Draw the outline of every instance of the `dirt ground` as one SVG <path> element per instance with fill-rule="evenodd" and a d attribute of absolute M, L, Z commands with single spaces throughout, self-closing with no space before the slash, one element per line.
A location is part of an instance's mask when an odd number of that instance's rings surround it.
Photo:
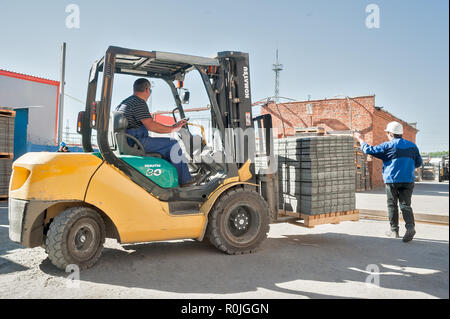
<path fill-rule="evenodd" d="M 449 226 L 418 224 L 416 239 L 406 244 L 399 239 L 384 238 L 384 233 L 388 226 L 386 221 L 361 220 L 357 222 L 345 222 L 338 225 L 324 225 L 309 229 L 287 224 L 272 225 L 268 238 L 257 252 L 249 255 L 231 256 L 223 254 L 210 245 L 190 240 L 139 244 L 121 246 L 114 240 L 107 240 L 101 259 L 93 268 L 81 272 L 79 282 L 67 279 L 68 274 L 55 268 L 48 259 L 43 248 L 25 249 L 9 240 L 8 233 L 7 206 L 0 204 L 0 298 L 217 298 L 420 298 L 449 298 Z"/>

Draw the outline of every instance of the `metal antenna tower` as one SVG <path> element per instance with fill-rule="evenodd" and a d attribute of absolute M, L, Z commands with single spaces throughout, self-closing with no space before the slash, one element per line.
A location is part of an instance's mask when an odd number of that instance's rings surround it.
<path fill-rule="evenodd" d="M 276 64 L 273 64 L 273 70 L 275 73 L 275 92 L 274 99 L 276 104 L 278 104 L 279 98 L 279 77 L 280 71 L 284 70 L 283 69 L 283 65 L 279 63 L 278 56 L 278 48 L 276 51 Z"/>

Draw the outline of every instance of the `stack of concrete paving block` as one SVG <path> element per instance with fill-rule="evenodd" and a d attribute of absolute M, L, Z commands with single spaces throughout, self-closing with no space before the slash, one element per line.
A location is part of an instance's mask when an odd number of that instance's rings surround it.
<path fill-rule="evenodd" d="M 12 171 L 12 159 L 4 158 L 0 158 L 0 201 L 3 197 L 3 199 L 7 197 L 8 193 L 10 178 Z"/>
<path fill-rule="evenodd" d="M 355 153 L 355 167 L 356 171 L 355 178 L 355 183 L 356 191 L 365 191 L 371 189 L 370 174 L 367 158 L 367 155 L 363 153 L 360 149 L 360 145 L 356 143 L 354 146 L 355 150 L 354 155 Z"/>
<path fill-rule="evenodd" d="M 14 112 L 10 110 L 0 108 L 0 154 L 4 155 L 8 154 L 12 154 L 14 151 L 14 121 L 15 119 Z"/>
<path fill-rule="evenodd" d="M 349 136 L 318 136 L 316 137 L 297 137 L 276 140 L 274 149 L 278 156 L 280 200 L 280 209 L 311 215 L 348 211 L 355 209 L 355 172 L 353 138 Z"/>
<path fill-rule="evenodd" d="M 8 194 L 9 183 L 12 170 L 12 161 L 14 149 L 14 128 L 15 112 L 10 109 L 0 107 L 0 200 L 5 199 Z"/>

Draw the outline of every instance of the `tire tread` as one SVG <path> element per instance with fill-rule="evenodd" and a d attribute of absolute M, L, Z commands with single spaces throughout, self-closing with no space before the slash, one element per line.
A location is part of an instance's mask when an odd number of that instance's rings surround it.
<path fill-rule="evenodd" d="M 270 229 L 269 220 L 269 208 L 265 200 L 261 196 L 261 195 L 251 188 L 246 187 L 244 188 L 234 188 L 225 192 L 225 193 L 220 196 L 214 205 L 212 210 L 209 215 L 208 227 L 207 229 L 206 236 L 215 247 L 229 255 L 235 255 L 252 253 L 257 249 L 267 236 Z M 221 239 L 217 225 L 217 220 L 224 209 L 224 205 L 230 201 L 230 199 L 241 193 L 250 193 L 254 196 L 258 197 L 265 206 L 265 212 L 261 213 L 267 215 L 265 217 L 267 221 L 264 232 L 261 239 L 250 247 L 242 249 L 243 248 L 232 247 L 228 245 Z"/>
<path fill-rule="evenodd" d="M 82 207 L 70 207 L 54 218 L 53 222 L 50 225 L 46 238 L 46 251 L 51 262 L 60 269 L 65 270 L 68 264 L 76 263 L 70 260 L 70 256 L 65 256 L 63 251 L 66 244 L 66 240 L 65 235 L 68 231 L 67 227 L 75 221 L 84 217 L 90 217 L 96 219 L 99 223 L 102 234 L 101 235 L 101 246 L 103 246 L 105 239 L 105 224 L 101 216 L 99 216 L 92 208 Z M 99 249 L 92 259 L 79 265 L 80 270 L 90 268 L 97 262 L 101 255 L 102 247 Z"/>

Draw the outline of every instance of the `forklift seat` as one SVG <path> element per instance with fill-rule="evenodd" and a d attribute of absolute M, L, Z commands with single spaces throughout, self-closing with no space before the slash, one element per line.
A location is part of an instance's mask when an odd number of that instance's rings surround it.
<path fill-rule="evenodd" d="M 162 158 L 162 155 L 158 153 L 146 153 L 144 148 L 141 142 L 135 137 L 125 132 L 128 126 L 128 121 L 124 115 L 119 112 L 115 111 L 112 112 L 113 122 L 113 130 L 114 136 L 116 140 L 116 144 L 120 155 L 130 155 L 146 157 L 153 157 Z M 134 142 L 133 146 L 129 146 L 128 139 L 130 139 Z"/>

